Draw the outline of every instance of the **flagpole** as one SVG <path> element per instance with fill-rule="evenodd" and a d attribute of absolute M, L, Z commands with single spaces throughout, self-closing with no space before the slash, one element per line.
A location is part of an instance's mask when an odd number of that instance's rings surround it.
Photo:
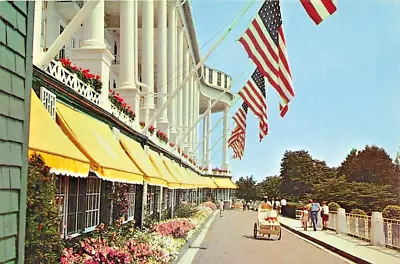
<path fill-rule="evenodd" d="M 211 48 L 206 54 L 178 86 L 174 91 L 168 98 L 167 102 L 164 103 L 153 116 L 145 125 L 143 130 L 146 135 L 149 128 L 154 122 L 154 121 L 158 119 L 166 108 L 168 107 L 185 85 L 204 63 L 212 53 L 218 46 L 229 34 L 234 26 L 238 23 L 240 19 L 248 10 L 255 1 L 256 0 L 251 0 L 244 8 L 236 18 L 230 25 L 226 31 L 221 37 Z"/>

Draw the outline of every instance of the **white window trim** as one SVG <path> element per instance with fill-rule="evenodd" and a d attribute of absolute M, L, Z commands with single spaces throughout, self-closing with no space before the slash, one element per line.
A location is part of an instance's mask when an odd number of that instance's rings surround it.
<path fill-rule="evenodd" d="M 89 195 L 94 196 L 92 197 L 98 196 L 99 198 L 97 204 L 97 209 L 92 209 L 94 208 L 89 209 L 89 205 L 87 204 L 84 212 L 85 222 L 85 227 L 84 231 L 85 233 L 93 231 L 100 222 L 100 213 L 101 189 L 101 179 L 88 177 L 87 180 L 87 181 L 91 180 L 95 180 L 98 181 L 98 190 L 94 190 L 99 192 L 90 193 Z M 91 213 L 98 214 L 97 221 L 99 223 L 95 223 L 95 225 L 86 227 L 87 220 L 86 217 L 87 213 Z M 88 194 L 86 190 L 84 199 L 87 199 Z"/>

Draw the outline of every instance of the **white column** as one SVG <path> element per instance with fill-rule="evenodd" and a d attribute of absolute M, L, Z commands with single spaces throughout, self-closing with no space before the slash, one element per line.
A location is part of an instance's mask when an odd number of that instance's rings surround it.
<path fill-rule="evenodd" d="M 228 170 L 228 165 L 229 167 L 228 160 L 228 134 L 229 126 L 228 122 L 229 122 L 228 114 L 229 110 L 229 106 L 227 105 L 226 104 L 224 109 L 223 126 L 223 134 L 222 145 L 223 143 L 222 150 L 222 168 Z"/>
<path fill-rule="evenodd" d="M 188 94 L 189 92 L 188 101 L 189 108 L 188 111 L 188 129 L 191 129 L 192 125 L 193 127 L 193 123 L 194 103 L 194 76 L 192 76 L 189 82 L 189 89 Z M 194 131 L 193 130 L 189 132 L 188 139 L 188 151 L 190 154 L 191 157 L 194 154 L 192 153 L 193 147 L 193 133 Z"/>
<path fill-rule="evenodd" d="M 171 94 L 176 89 L 177 67 L 177 45 L 176 40 L 177 36 L 176 13 L 176 8 L 174 0 L 173 2 L 169 2 L 168 11 L 168 76 L 169 80 L 168 85 L 168 93 Z M 176 125 L 177 127 L 176 118 L 176 113 L 177 99 L 176 97 L 168 108 L 168 119 L 170 123 L 170 129 L 169 133 L 170 141 L 174 143 L 177 142 L 177 132 Z"/>
<path fill-rule="evenodd" d="M 183 64 L 184 60 L 183 51 L 184 50 L 183 43 L 183 29 L 181 25 L 179 25 L 177 31 L 177 70 L 178 68 L 177 75 L 177 84 L 178 86 L 181 82 L 182 84 L 183 76 Z M 177 122 L 178 136 L 179 140 L 182 137 L 183 133 L 182 129 L 183 127 L 183 90 L 181 90 L 178 95 L 177 98 L 177 116 L 176 118 Z M 181 148 L 184 146 L 180 146 Z"/>
<path fill-rule="evenodd" d="M 205 140 L 208 129 L 207 128 L 207 116 L 206 114 L 203 118 L 203 138 L 204 140 L 202 146 L 202 163 L 204 168 L 207 165 L 206 162 L 207 143 L 207 140 Z"/>
<path fill-rule="evenodd" d="M 210 167 L 210 136 L 211 136 L 209 132 L 211 127 L 211 111 L 209 111 L 207 115 L 207 133 L 208 135 L 206 137 L 207 144 L 206 155 L 206 165 Z M 208 99 L 207 106 L 207 108 L 211 107 L 211 99 Z M 211 169 L 213 168 L 209 168 L 209 170 Z"/>
<path fill-rule="evenodd" d="M 162 206 L 163 196 L 163 191 L 164 191 L 163 187 L 160 186 L 159 189 L 160 187 L 160 191 L 158 205 L 159 219 L 157 220 L 161 221 L 161 214 L 163 210 Z"/>
<path fill-rule="evenodd" d="M 188 128 L 188 124 L 189 100 L 189 86 L 190 80 L 185 86 L 183 89 L 182 98 L 183 96 L 183 130 L 182 135 L 186 135 Z M 184 70 L 183 68 L 184 74 L 184 78 L 189 74 L 190 68 L 190 63 L 189 58 L 190 60 L 190 55 L 189 50 L 185 47 L 184 54 Z M 184 138 L 184 143 L 183 148 L 185 153 L 188 153 L 188 137 Z"/>
<path fill-rule="evenodd" d="M 383 217 L 381 212 L 372 212 L 371 217 L 371 221 L 370 240 L 372 245 L 375 246 L 385 246 L 385 237 L 384 224 Z"/>
<path fill-rule="evenodd" d="M 90 17 L 84 22 L 84 34 L 86 38 L 83 43 L 83 47 L 90 47 L 105 48 L 106 46 L 104 42 L 104 15 L 105 5 L 104 0 L 100 0 L 100 1 L 93 10 Z M 86 0 L 89 1 L 91 0 Z"/>
<path fill-rule="evenodd" d="M 158 6 L 157 15 L 158 17 L 157 30 L 157 91 L 158 95 L 157 100 L 157 108 L 159 109 L 166 103 L 167 99 L 167 82 L 169 78 L 167 76 L 167 12 L 167 0 L 157 0 Z M 169 123 L 166 108 L 161 114 L 157 121 L 157 128 L 165 133 L 169 136 Z"/>
<path fill-rule="evenodd" d="M 336 232 L 339 234 L 346 234 L 347 232 L 347 222 L 345 209 L 341 208 L 340 207 L 337 211 L 336 226 Z"/>
<path fill-rule="evenodd" d="M 193 103 L 194 106 L 193 111 L 193 122 L 194 122 L 198 119 L 199 111 L 199 92 L 198 88 L 199 84 L 197 79 L 196 79 L 194 84 L 193 91 L 194 94 L 193 97 L 194 102 Z M 198 126 L 197 124 L 195 128 L 194 128 L 192 140 L 193 144 L 193 148 L 194 150 L 197 146 L 198 142 Z M 196 150 L 197 151 L 192 154 L 193 155 L 193 159 L 196 160 L 198 151 Z"/>
<path fill-rule="evenodd" d="M 96 5 L 91 14 L 86 20 L 83 25 L 84 36 L 83 47 L 79 49 L 71 49 L 71 58 L 72 62 L 80 67 L 89 69 L 93 74 L 97 74 L 101 76 L 102 85 L 102 91 L 100 97 L 100 103 L 103 109 L 110 111 L 110 105 L 108 97 L 109 91 L 109 75 L 111 62 L 115 57 L 108 51 L 104 42 L 104 32 L 105 28 L 104 17 L 104 0 L 100 0 L 100 2 Z"/>
<path fill-rule="evenodd" d="M 43 1 L 41 0 L 36 0 L 35 3 L 34 24 L 33 48 L 33 62 L 35 65 L 37 61 L 41 56 L 42 52 L 41 41 L 41 33 L 42 22 L 41 24 L 42 18 L 42 5 Z"/>
<path fill-rule="evenodd" d="M 154 105 L 154 1 L 142 1 L 142 62 L 141 60 L 142 77 L 143 83 L 147 85 L 149 89 L 144 89 L 145 96 L 144 105 L 141 109 L 141 121 L 147 122 L 154 113 L 155 110 Z"/>
<path fill-rule="evenodd" d="M 135 47 L 134 30 L 134 0 L 126 0 L 120 2 L 120 50 L 119 54 L 120 58 L 119 85 L 117 91 L 131 107 L 136 114 L 139 115 L 139 101 L 140 97 L 134 80 L 135 76 L 135 59 L 133 49 Z"/>

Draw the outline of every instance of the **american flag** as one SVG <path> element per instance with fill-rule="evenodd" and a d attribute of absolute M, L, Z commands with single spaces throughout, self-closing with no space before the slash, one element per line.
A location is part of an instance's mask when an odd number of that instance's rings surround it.
<path fill-rule="evenodd" d="M 260 134 L 259 132 L 260 142 L 264 136 L 268 134 L 267 113 L 266 96 L 265 83 L 265 79 L 257 68 L 253 73 L 251 77 L 247 82 L 243 88 L 239 91 L 239 95 L 253 112 L 260 120 Z"/>
<path fill-rule="evenodd" d="M 234 157 L 239 158 L 241 158 L 242 157 L 244 153 L 245 143 L 245 130 L 243 130 L 238 126 L 236 126 L 236 127 L 232 132 L 231 136 L 228 141 L 228 147 L 231 147 L 234 153 Z"/>
<path fill-rule="evenodd" d="M 300 0 L 300 1 L 307 13 L 314 22 L 318 25 L 325 19 L 331 15 L 337 10 L 336 1 L 334 0 Z"/>
<path fill-rule="evenodd" d="M 231 147 L 234 153 L 233 157 L 231 158 L 237 158 L 241 159 L 243 157 L 245 145 L 245 132 L 239 128 L 237 127 L 234 131 L 238 129 L 241 133 L 233 133 L 230 139 L 229 147 Z"/>
<path fill-rule="evenodd" d="M 292 78 L 287 56 L 285 39 L 283 29 L 279 0 L 266 0 L 261 7 L 258 13 L 253 20 L 250 26 L 239 40 L 242 45 L 263 76 L 265 76 L 271 85 L 278 93 L 285 103 L 286 106 L 295 96 L 292 83 Z"/>
<path fill-rule="evenodd" d="M 233 119 L 237 125 L 239 127 L 243 130 L 245 131 L 246 129 L 246 124 L 248 108 L 247 104 L 244 101 L 241 106 L 238 110 L 233 117 Z"/>

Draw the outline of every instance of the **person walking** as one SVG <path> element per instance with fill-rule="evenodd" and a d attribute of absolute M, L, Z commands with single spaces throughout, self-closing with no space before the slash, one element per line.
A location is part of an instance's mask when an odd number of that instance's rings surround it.
<path fill-rule="evenodd" d="M 281 204 L 281 209 L 282 207 L 281 211 L 283 216 L 286 216 L 286 210 L 287 202 L 285 198 L 283 197 L 280 204 Z"/>
<path fill-rule="evenodd" d="M 313 226 L 314 231 L 318 230 L 317 229 L 318 218 L 318 214 L 321 208 L 319 203 L 315 201 L 311 203 L 311 218 Z"/>
<path fill-rule="evenodd" d="M 223 215 L 224 207 L 224 203 L 222 199 L 221 199 L 219 203 L 220 215 L 221 218 Z"/>
<path fill-rule="evenodd" d="M 327 227 L 329 219 L 329 208 L 327 204 L 327 202 L 323 202 L 322 205 L 321 215 L 322 219 L 322 226 L 323 226 L 322 230 L 327 230 L 328 227 Z"/>
<path fill-rule="evenodd" d="M 305 231 L 307 231 L 308 219 L 308 215 L 309 213 L 306 207 L 304 206 L 302 207 L 301 220 L 302 226 Z"/>

